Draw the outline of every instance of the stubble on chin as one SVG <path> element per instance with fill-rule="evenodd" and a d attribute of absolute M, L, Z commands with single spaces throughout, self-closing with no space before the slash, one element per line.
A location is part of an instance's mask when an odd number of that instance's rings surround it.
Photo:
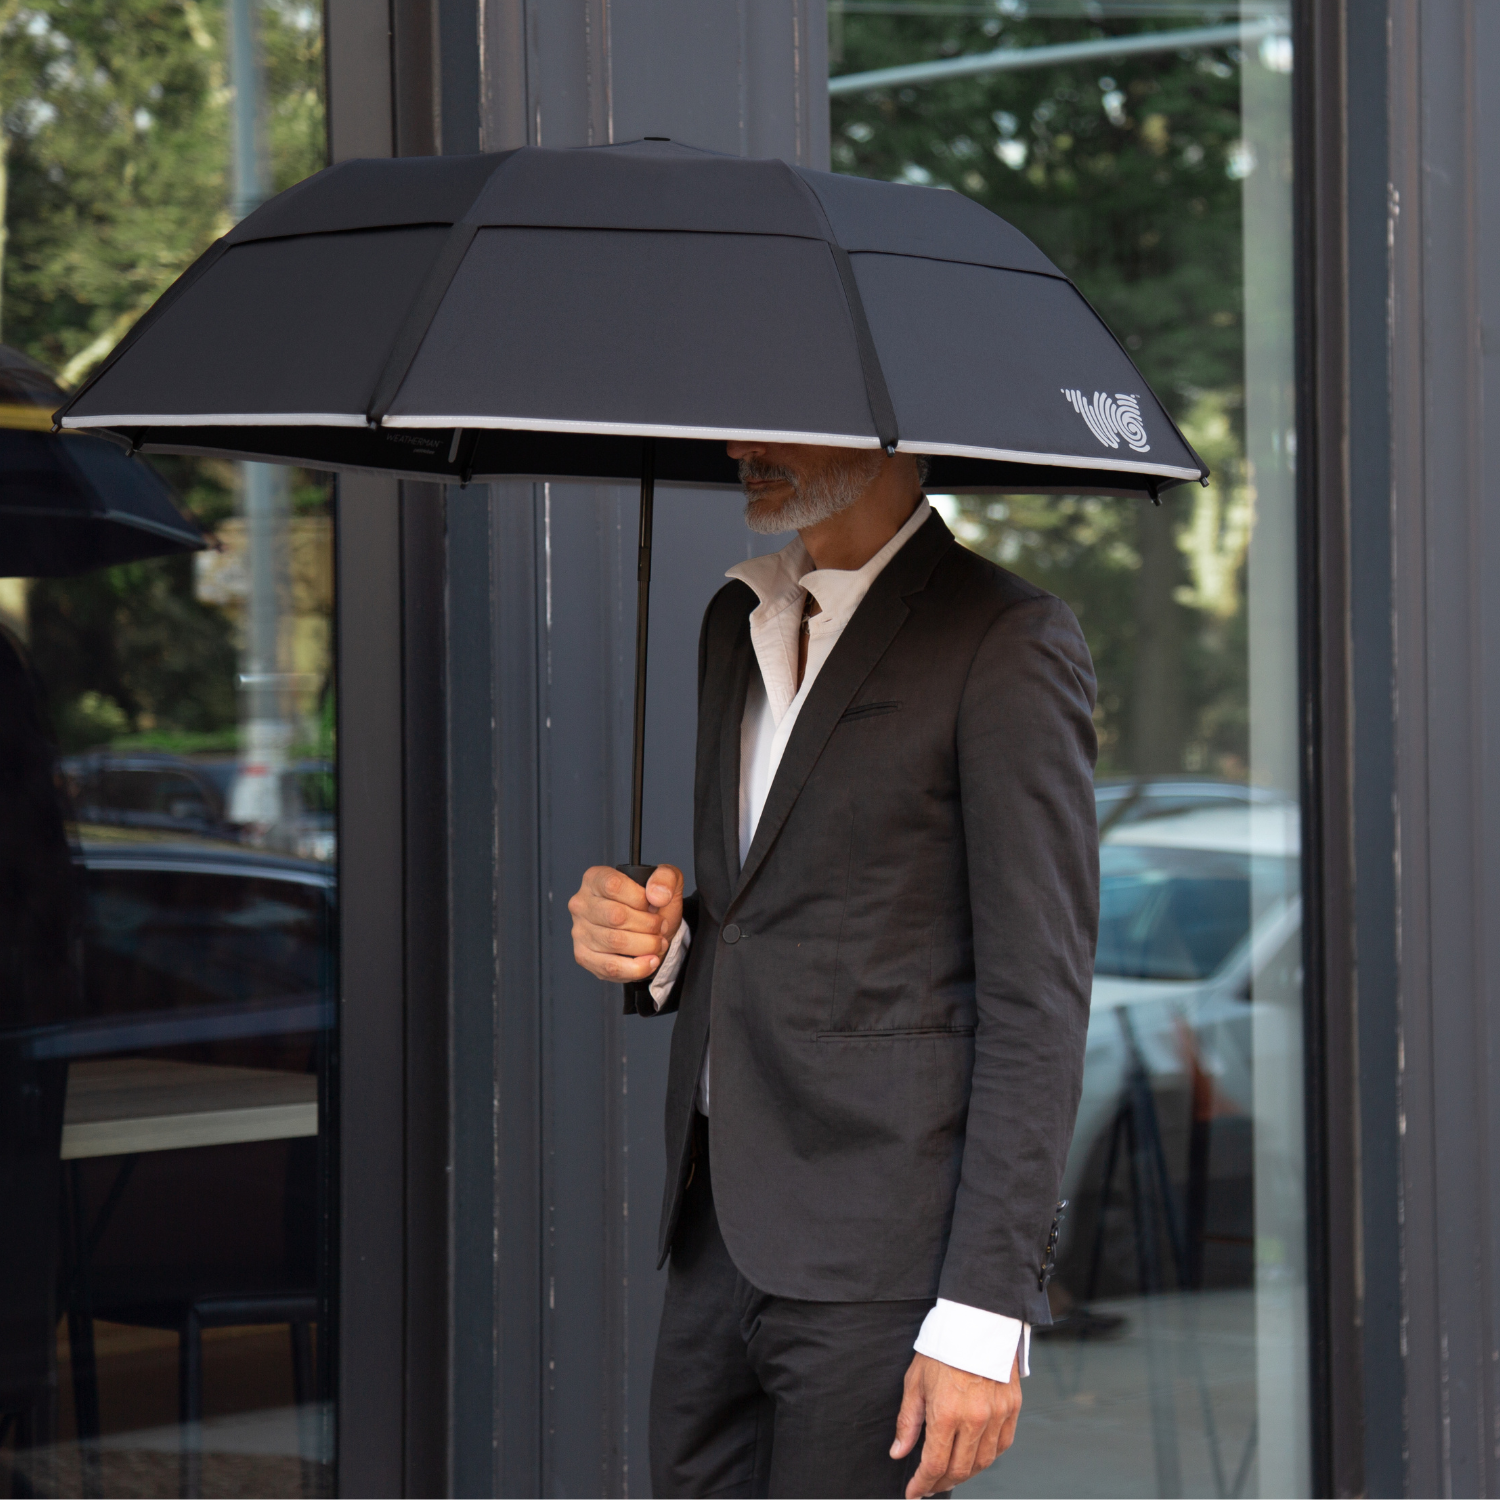
<path fill-rule="evenodd" d="M 858 500 L 879 472 L 883 456 L 877 451 L 851 450 L 818 472 L 799 478 L 788 471 L 746 460 L 740 463 L 740 480 L 780 478 L 790 486 L 791 493 L 778 503 L 750 496 L 747 489 L 746 522 L 751 530 L 760 534 L 772 534 L 811 527 L 845 510 Z"/>
<path fill-rule="evenodd" d="M 795 491 L 788 499 L 775 503 L 767 499 L 747 497 L 745 509 L 746 524 L 752 532 L 763 535 L 773 535 L 796 528 L 791 521 L 781 519 L 795 503 L 796 497 Z"/>

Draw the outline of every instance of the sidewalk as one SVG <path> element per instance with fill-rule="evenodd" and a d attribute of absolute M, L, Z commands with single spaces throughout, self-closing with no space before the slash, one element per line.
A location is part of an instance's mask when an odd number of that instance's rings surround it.
<path fill-rule="evenodd" d="M 1096 1304 L 1096 1310 L 1125 1316 L 1124 1333 L 1108 1342 L 1034 1341 L 1017 1441 L 994 1466 L 956 1492 L 970 1500 L 991 1497 L 1227 1496 L 1256 1494 L 1254 1292 L 1247 1290 L 1169 1295 Z"/>

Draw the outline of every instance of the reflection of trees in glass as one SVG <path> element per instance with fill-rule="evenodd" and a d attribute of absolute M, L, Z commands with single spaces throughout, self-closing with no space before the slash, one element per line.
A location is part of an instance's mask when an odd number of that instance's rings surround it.
<path fill-rule="evenodd" d="M 227 210 L 229 139 L 225 6 L 216 0 L 0 0 L 0 125 L 3 129 L 5 239 L 0 336 L 73 383 L 85 378 L 158 295 L 231 222 Z M 196 599 L 191 558 L 32 584 L 29 593 L 30 634 L 67 749 L 129 737 L 184 748 L 232 748 L 236 721 L 234 624 L 225 611 Z M 321 4 L 263 0 L 260 18 L 273 179 L 278 191 L 321 167 L 325 159 Z M 175 485 L 184 508 L 211 530 L 233 512 L 232 470 L 225 463 L 153 459 Z M 293 514 L 326 514 L 328 487 L 319 475 L 293 479 Z"/>
<path fill-rule="evenodd" d="M 0 101 L 8 160 L 7 242 L 3 302 L 3 337 L 73 383 L 81 379 L 192 259 L 227 228 L 228 107 L 224 5 L 213 0 L 0 0 Z M 262 38 L 270 113 L 268 131 L 276 188 L 288 186 L 325 163 L 321 6 L 279 1 L 262 6 Z"/>
<path fill-rule="evenodd" d="M 1066 598 L 1080 614 L 1100 671 L 1101 772 L 1193 770 L 1240 776 L 1247 760 L 1245 642 L 1241 587 L 1250 503 L 1243 470 L 1241 177 L 1244 173 L 1237 49 L 1217 48 L 1018 71 L 833 99 L 833 166 L 862 175 L 944 185 L 970 195 L 1024 230 L 1072 277 L 1109 323 L 1214 472 L 1214 488 L 1170 491 L 1159 511 L 1133 502 L 1043 497 L 966 497 L 959 502 L 964 540 Z M 970 6 L 830 2 L 832 71 L 846 73 L 1009 46 L 1033 46 L 1183 25 L 1185 21 L 1002 16 Z"/>

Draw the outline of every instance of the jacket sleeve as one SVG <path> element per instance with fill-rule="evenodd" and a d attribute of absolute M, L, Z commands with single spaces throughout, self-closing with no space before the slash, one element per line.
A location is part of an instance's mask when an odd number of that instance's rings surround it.
<path fill-rule="evenodd" d="M 974 944 L 977 1013 L 974 1064 L 960 1179 L 939 1296 L 1037 1325 L 1050 1323 L 1043 1260 L 1080 1097 L 1098 916 L 1098 839 L 1092 775 L 1096 752 L 1093 667 L 1077 620 L 1062 601 L 1046 595 L 1012 604 L 992 623 L 971 664 L 958 719 L 958 756 Z"/>

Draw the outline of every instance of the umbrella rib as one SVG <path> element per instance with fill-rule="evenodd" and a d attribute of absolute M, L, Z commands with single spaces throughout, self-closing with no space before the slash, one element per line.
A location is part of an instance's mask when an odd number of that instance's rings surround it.
<path fill-rule="evenodd" d="M 367 412 L 369 426 L 378 427 L 395 398 L 415 359 L 448 290 L 481 225 L 474 215 L 494 179 L 518 154 L 514 151 L 503 154 L 475 193 L 465 219 L 453 225 L 441 251 L 405 318 L 375 386 Z"/>
<path fill-rule="evenodd" d="M 433 267 L 405 317 L 375 386 L 367 413 L 367 421 L 371 427 L 378 427 L 394 400 L 423 343 L 434 318 L 480 227 L 476 222 L 462 222 L 453 226 Z"/>
<path fill-rule="evenodd" d="M 197 550 L 202 550 L 206 544 L 201 533 L 196 534 L 164 522 L 158 522 L 142 516 L 112 509 L 96 513 L 102 519 L 159 535 L 166 539 L 188 544 Z"/>
<path fill-rule="evenodd" d="M 73 395 L 54 415 L 54 429 L 62 424 L 62 419 L 147 331 L 218 261 L 231 246 L 226 235 L 216 240 L 137 320 Z"/>
<path fill-rule="evenodd" d="M 895 453 L 899 439 L 899 431 L 894 408 L 848 253 L 838 241 L 821 200 L 802 174 L 788 166 L 787 173 L 813 206 L 817 221 L 823 225 L 825 242 L 832 257 L 846 302 L 865 386 L 868 406 L 881 446 L 889 453 Z"/>
<path fill-rule="evenodd" d="M 14 505 L 0 501 L 0 517 L 41 517 L 79 523 L 106 521 L 159 535 L 165 539 L 186 544 L 201 550 L 204 544 L 202 535 L 170 524 L 116 509 L 91 510 L 72 510 L 59 506 Z"/>
<path fill-rule="evenodd" d="M 866 390 L 868 404 L 881 446 L 888 452 L 894 452 L 899 441 L 899 430 L 893 405 L 847 252 L 834 240 L 827 242 L 847 304 Z"/>

